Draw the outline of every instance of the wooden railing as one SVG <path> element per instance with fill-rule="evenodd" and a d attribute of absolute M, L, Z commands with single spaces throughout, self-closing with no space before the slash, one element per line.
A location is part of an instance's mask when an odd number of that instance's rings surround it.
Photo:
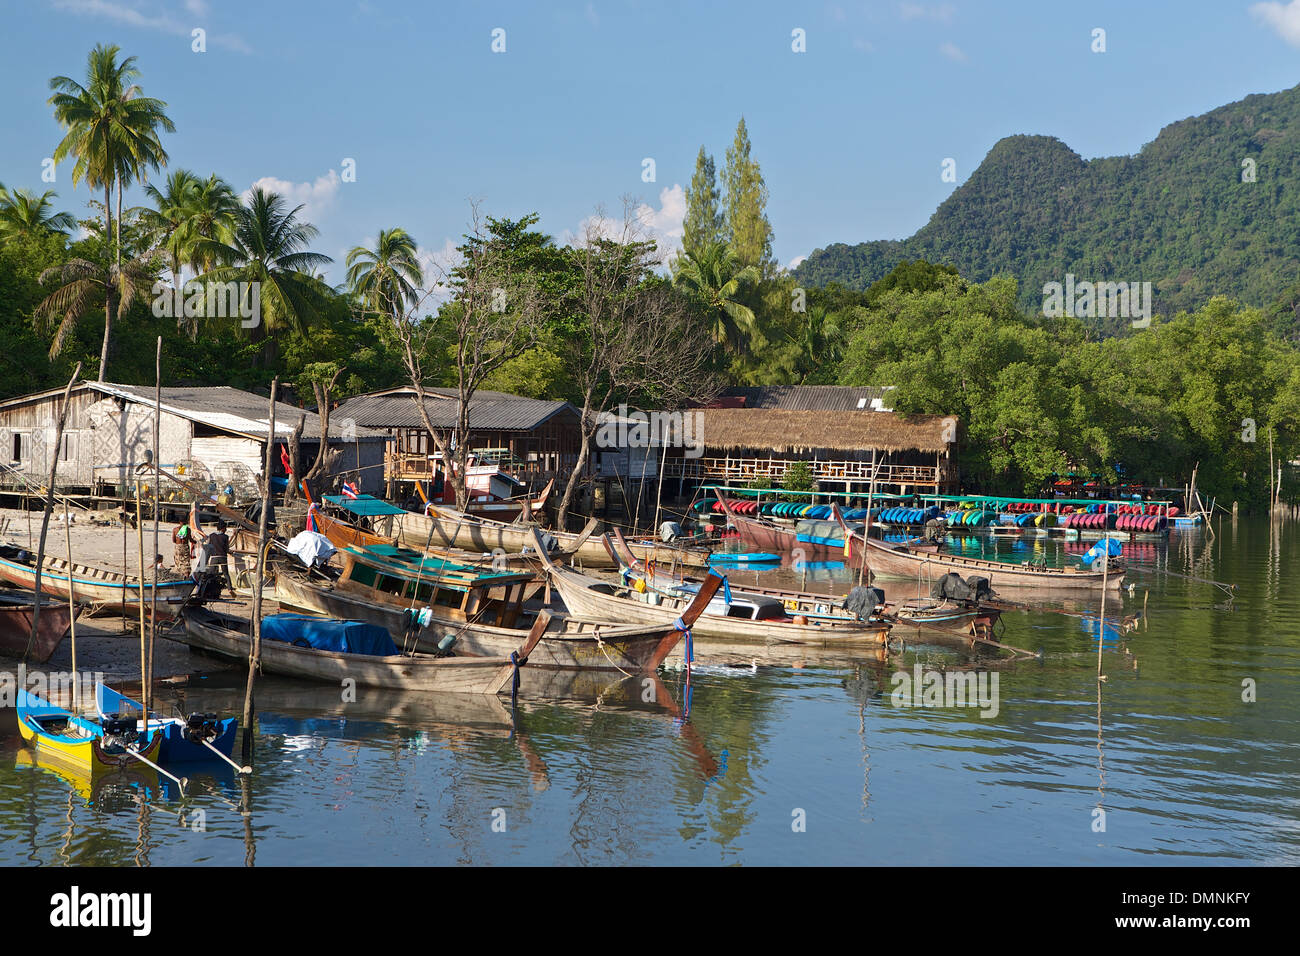
<path fill-rule="evenodd" d="M 441 466 L 441 462 L 423 454 L 387 452 L 384 461 L 385 480 L 430 480 Z M 560 469 L 548 468 L 544 462 L 512 462 L 505 472 L 526 483 L 548 480 L 558 475 L 567 479 L 573 465 L 573 458 L 560 461 Z"/>
<path fill-rule="evenodd" d="M 836 460 L 807 461 L 813 478 L 818 480 L 869 483 L 874 479 L 880 485 L 939 486 L 953 479 L 948 466 L 881 463 L 873 467 L 871 462 Z M 794 461 L 775 459 L 753 459 L 703 457 L 694 459 L 680 458 L 667 460 L 664 477 L 677 477 L 714 483 L 727 484 L 765 479 L 779 484 Z"/>

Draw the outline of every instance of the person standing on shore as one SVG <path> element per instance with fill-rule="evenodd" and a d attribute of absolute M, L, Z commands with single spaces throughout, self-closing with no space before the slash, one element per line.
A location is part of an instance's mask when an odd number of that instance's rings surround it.
<path fill-rule="evenodd" d="M 214 532 L 206 536 L 204 544 L 207 555 L 207 562 L 210 569 L 218 570 L 226 588 L 230 588 L 231 594 L 235 593 L 228 571 L 229 538 L 226 533 L 227 526 L 224 520 L 219 519 L 216 523 Z"/>
<path fill-rule="evenodd" d="M 184 520 L 178 527 L 173 530 L 172 537 L 174 548 L 173 570 L 177 573 L 187 576 L 191 575 L 192 545 L 193 537 L 188 520 Z"/>

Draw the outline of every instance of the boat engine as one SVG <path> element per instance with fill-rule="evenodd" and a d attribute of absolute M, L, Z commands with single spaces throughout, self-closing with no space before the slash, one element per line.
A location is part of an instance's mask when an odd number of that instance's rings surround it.
<path fill-rule="evenodd" d="M 930 596 L 935 599 L 953 601 L 969 604 L 977 604 L 984 600 L 996 596 L 987 577 L 974 575 L 964 580 L 955 572 L 949 572 L 936 580 L 931 587 Z"/>
<path fill-rule="evenodd" d="M 871 617 L 885 601 L 884 591 L 879 588 L 863 586 L 855 586 L 846 595 L 842 605 L 844 610 L 855 615 L 858 621 L 864 621 Z"/>
<path fill-rule="evenodd" d="M 184 736 L 189 741 L 196 744 L 214 741 L 218 735 L 218 716 L 213 713 L 204 713 L 197 712 L 189 714 L 186 720 Z"/>
<path fill-rule="evenodd" d="M 116 714 L 105 716 L 101 722 L 103 733 L 101 744 L 106 751 L 113 752 L 127 749 L 137 741 L 139 736 L 137 719 L 133 716 L 124 717 Z"/>

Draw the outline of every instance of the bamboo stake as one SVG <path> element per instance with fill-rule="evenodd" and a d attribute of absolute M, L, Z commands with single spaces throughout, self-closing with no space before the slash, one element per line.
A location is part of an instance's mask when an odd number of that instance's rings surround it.
<path fill-rule="evenodd" d="M 262 587 L 267 546 L 267 513 L 270 505 L 273 452 L 275 441 L 275 415 L 279 376 L 273 379 L 271 388 L 266 449 L 263 476 L 262 505 L 259 517 L 258 549 L 255 570 L 255 582 L 252 601 L 249 669 L 242 717 L 243 723 L 242 753 L 245 764 L 250 764 L 252 757 L 252 727 L 254 702 L 253 695 L 255 675 L 260 663 Z M 328 442 L 328 434 L 321 434 L 320 441 L 324 444 Z"/>
<path fill-rule="evenodd" d="M 158 580 L 158 564 L 159 514 L 160 502 L 159 493 L 160 479 L 159 475 L 160 431 L 161 350 L 162 337 L 158 335 L 156 347 L 156 367 L 155 408 L 153 438 L 153 463 L 154 469 L 153 492 L 154 500 L 153 504 L 154 516 L 153 539 L 152 580 L 149 647 L 148 652 L 148 680 L 143 689 L 143 703 L 146 715 L 151 707 L 153 669 L 157 626 L 157 613 L 156 604 Z"/>
<path fill-rule="evenodd" d="M 128 505 L 127 496 L 127 473 L 124 469 L 122 473 L 122 564 L 123 586 L 121 601 L 121 611 L 123 634 L 127 633 L 126 589 L 125 584 L 128 574 L 128 560 L 127 509 Z"/>
<path fill-rule="evenodd" d="M 143 541 L 143 525 L 140 519 L 141 511 L 141 498 L 138 480 L 136 484 L 137 532 L 139 561 L 137 594 L 139 609 L 141 672 L 142 688 L 147 688 L 148 672 L 145 614 L 145 605 L 143 593 L 144 574 L 143 569 L 144 548 Z M 125 592 L 128 579 L 124 578 L 123 587 Z"/>
<path fill-rule="evenodd" d="M 65 544 L 68 568 L 68 588 L 70 607 L 70 629 L 72 668 L 72 700 L 74 713 L 79 713 L 79 688 L 77 660 L 75 621 L 77 616 L 75 598 L 73 564 L 70 540 L 70 530 L 68 505 L 65 501 L 64 505 L 65 525 Z"/>
<path fill-rule="evenodd" d="M 862 586 L 866 567 L 867 543 L 870 533 L 876 476 L 876 453 L 873 448 L 872 457 L 872 477 L 869 487 L 868 500 L 863 533 L 864 540 L 858 578 L 858 586 Z M 850 533 L 846 530 L 846 536 Z"/>
<path fill-rule="evenodd" d="M 34 582 L 34 601 L 31 630 L 27 647 L 24 653 L 24 661 L 29 656 L 34 645 L 38 631 L 41 602 L 41 583 L 44 554 L 49 522 L 52 513 L 55 494 L 54 489 L 57 475 L 58 457 L 63 435 L 71 389 L 81 373 L 82 365 L 78 362 L 64 392 L 56 432 L 54 447 L 51 456 L 49 480 L 39 540 Z"/>
<path fill-rule="evenodd" d="M 1108 545 L 1103 554 L 1103 581 L 1099 630 L 1097 676 L 1099 682 L 1105 679 L 1102 673 L 1102 650 L 1104 642 L 1105 615 L 1108 585 L 1108 575 L 1110 559 Z M 1107 539 L 1103 538 L 1101 542 L 1105 543 Z"/>

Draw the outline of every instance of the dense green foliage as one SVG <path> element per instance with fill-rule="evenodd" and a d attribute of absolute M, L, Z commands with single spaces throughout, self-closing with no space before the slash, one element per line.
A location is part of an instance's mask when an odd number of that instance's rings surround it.
<path fill-rule="evenodd" d="M 1266 315 L 1217 296 L 1202 308 L 1122 338 L 1088 342 L 1082 321 L 1070 318 L 1050 320 L 1020 311 L 1015 280 L 1002 278 L 976 285 L 936 272 L 933 288 L 885 292 L 872 305 L 854 307 L 848 315 L 848 346 L 840 374 L 843 384 L 897 384 L 891 403 L 901 413 L 956 414 L 961 419 L 962 475 L 968 488 L 1031 495 L 1043 489 L 1054 475 L 1098 475 L 1108 484 L 1131 480 L 1180 486 L 1199 463 L 1201 485 L 1223 499 L 1262 500 L 1266 497 L 1270 429 L 1279 455 L 1300 453 L 1300 363 L 1295 348 L 1271 331 Z"/>
<path fill-rule="evenodd" d="M 979 281 L 1006 274 L 1019 280 L 1021 307 L 1035 311 L 1042 308 L 1044 283 L 1063 280 L 1067 273 L 1093 281 L 1152 281 L 1156 313 L 1166 315 L 1203 306 L 1216 294 L 1267 308 L 1300 279 L 1300 89 L 1252 97 L 1170 125 L 1136 155 L 1083 160 L 1058 139 L 1041 136 L 1010 136 L 999 141 L 972 175 L 941 204 L 925 227 L 906 240 L 835 244 L 814 251 L 795 271 L 800 281 L 811 286 L 836 282 L 863 291 L 903 260 L 919 258 L 955 266 L 963 276 Z M 1288 297 L 1284 330 L 1294 334 L 1296 294 L 1291 288 Z M 1104 331 L 1117 332 L 1124 324 L 1103 324 Z"/>

